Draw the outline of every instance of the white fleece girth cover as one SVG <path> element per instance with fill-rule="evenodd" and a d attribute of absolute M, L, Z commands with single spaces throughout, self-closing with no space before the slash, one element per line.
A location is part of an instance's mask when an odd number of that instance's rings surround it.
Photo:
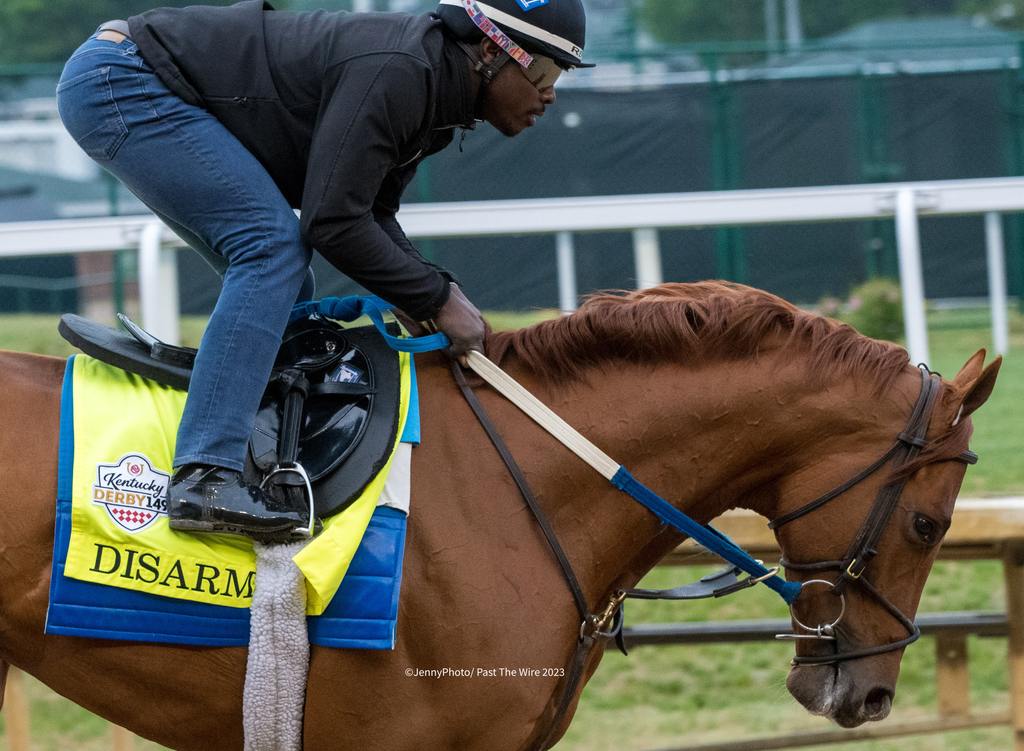
<path fill-rule="evenodd" d="M 256 573 L 250 616 L 250 640 L 243 699 L 244 751 L 299 751 L 302 746 L 304 696 L 308 672 L 309 649 L 306 615 L 306 590 L 302 573 L 292 559 L 309 541 L 300 541 L 295 543 L 270 545 L 254 542 L 253 547 L 256 558 Z M 411 444 L 399 443 L 379 503 L 408 513 L 410 504 Z"/>
<path fill-rule="evenodd" d="M 301 751 L 304 699 L 308 671 L 309 649 L 306 621 L 306 592 L 301 573 L 292 559 L 308 541 L 287 544 L 267 545 L 253 542 L 256 555 L 255 586 L 251 608 L 250 637 L 243 701 L 244 751 Z"/>

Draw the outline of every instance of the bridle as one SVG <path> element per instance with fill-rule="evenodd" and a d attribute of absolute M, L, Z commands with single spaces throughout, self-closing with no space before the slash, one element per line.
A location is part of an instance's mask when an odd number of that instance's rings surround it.
<path fill-rule="evenodd" d="M 650 599 L 690 599 L 728 594 L 761 581 L 764 577 L 736 581 L 734 575 L 740 571 L 734 568 L 714 577 L 706 577 L 696 584 L 665 591 L 617 590 L 612 594 L 602 611 L 591 611 L 576 575 L 553 529 L 536 500 L 522 472 L 465 378 L 458 363 L 453 360 L 450 365 L 455 382 L 503 461 L 538 524 L 549 547 L 556 558 L 581 619 L 579 638 L 565 674 L 565 680 L 551 716 L 533 748 L 543 750 L 562 721 L 583 678 L 590 653 L 599 640 L 614 638 L 622 650 L 622 601 L 628 596 Z M 814 583 L 825 584 L 841 598 L 842 612 L 833 623 L 811 627 L 798 623 L 808 634 L 788 634 L 783 637 L 835 640 L 834 632 L 846 611 L 843 589 L 851 580 L 860 585 L 907 629 L 909 636 L 896 642 L 823 657 L 796 657 L 793 663 L 803 665 L 829 664 L 901 649 L 919 638 L 920 632 L 914 623 L 876 589 L 862 574 L 877 553 L 876 546 L 890 519 L 907 480 L 900 479 L 881 488 L 867 520 L 843 560 L 793 564 L 783 559 L 781 564 L 794 571 L 840 570 L 840 578 L 836 583 L 820 579 L 802 582 L 804 587 Z M 777 518 L 770 526 L 776 528 L 803 516 L 826 504 L 892 461 L 898 470 L 917 457 L 927 443 L 925 438 L 930 420 L 941 386 L 941 379 L 921 365 L 922 389 L 907 427 L 888 451 L 870 466 L 843 484 L 796 510 Z M 968 463 L 976 462 L 977 456 L 965 450 L 957 458 Z M 716 579 L 729 582 L 718 585 Z M 682 590 L 700 590 L 697 594 Z"/>
<path fill-rule="evenodd" d="M 867 517 L 842 559 L 816 562 L 794 562 L 782 557 L 780 564 L 790 571 L 803 572 L 839 571 L 839 578 L 835 581 L 819 578 L 804 581 L 802 586 L 825 585 L 840 599 L 840 614 L 833 622 L 812 627 L 801 623 L 794 613 L 792 618 L 805 633 L 781 634 L 777 638 L 836 641 L 835 630 L 847 612 L 844 591 L 850 585 L 857 585 L 904 627 L 908 634 L 905 638 L 889 643 L 825 655 L 793 657 L 793 665 L 826 665 L 900 650 L 920 638 L 920 630 L 915 623 L 876 588 L 864 574 L 878 551 L 877 546 L 894 512 L 908 478 L 899 472 L 916 458 L 927 445 L 926 435 L 941 387 L 941 378 L 923 365 L 919 365 L 922 381 L 921 390 L 906 427 L 889 450 L 872 464 L 845 482 L 797 509 L 774 519 L 768 526 L 775 530 L 820 508 L 852 488 L 891 462 L 897 479 L 881 488 Z M 977 463 L 977 454 L 965 450 L 956 459 L 969 464 Z"/>

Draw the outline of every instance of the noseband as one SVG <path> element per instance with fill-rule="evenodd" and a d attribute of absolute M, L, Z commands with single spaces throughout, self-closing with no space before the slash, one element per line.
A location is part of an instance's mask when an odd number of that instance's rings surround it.
<path fill-rule="evenodd" d="M 863 575 L 877 553 L 877 545 L 889 522 L 908 479 L 904 477 L 886 485 L 880 489 L 867 518 L 842 559 L 821 562 L 795 563 L 782 558 L 780 562 L 787 570 L 803 572 L 839 571 L 839 578 L 834 582 L 823 579 L 813 579 L 803 582 L 804 587 L 815 584 L 826 585 L 840 600 L 840 613 L 833 622 L 812 627 L 802 623 L 793 615 L 795 623 L 807 633 L 781 634 L 777 638 L 835 641 L 835 629 L 841 622 L 846 612 L 845 588 L 852 584 L 859 586 L 905 628 L 908 634 L 905 638 L 890 643 L 819 656 L 794 656 L 793 665 L 823 665 L 882 654 L 903 648 L 920 638 L 920 629 Z M 941 378 L 920 364 L 922 382 L 921 391 L 905 430 L 899 434 L 895 443 L 883 456 L 849 480 L 801 507 L 777 518 L 768 525 L 772 529 L 777 529 L 825 505 L 891 462 L 895 473 L 914 460 L 927 444 L 926 435 L 941 386 Z M 973 465 L 978 459 L 974 452 L 964 451 L 956 459 Z"/>

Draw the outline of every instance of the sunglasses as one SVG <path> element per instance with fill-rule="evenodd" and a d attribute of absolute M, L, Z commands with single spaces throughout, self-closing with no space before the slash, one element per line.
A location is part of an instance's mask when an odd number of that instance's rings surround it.
<path fill-rule="evenodd" d="M 551 58 L 533 53 L 531 63 L 526 67 L 521 69 L 526 78 L 539 90 L 543 90 L 552 87 L 562 74 L 563 69 Z"/>

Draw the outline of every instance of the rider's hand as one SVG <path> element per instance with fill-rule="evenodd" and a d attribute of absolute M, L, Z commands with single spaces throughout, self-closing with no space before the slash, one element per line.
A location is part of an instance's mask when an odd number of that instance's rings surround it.
<path fill-rule="evenodd" d="M 479 311 L 465 296 L 457 285 L 452 282 L 450 297 L 432 321 L 439 330 L 445 333 L 451 341 L 451 346 L 448 351 L 454 356 L 459 357 L 473 349 L 484 352 L 485 324 Z"/>

